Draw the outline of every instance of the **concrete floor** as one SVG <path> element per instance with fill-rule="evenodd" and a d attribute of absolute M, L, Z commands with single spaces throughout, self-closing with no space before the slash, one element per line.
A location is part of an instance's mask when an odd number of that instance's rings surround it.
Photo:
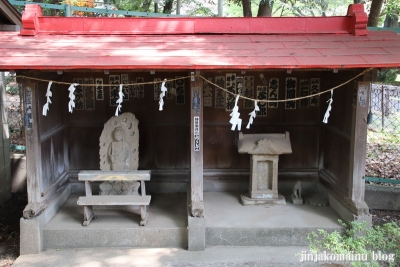
<path fill-rule="evenodd" d="M 82 226 L 83 218 L 83 206 L 76 205 L 79 195 L 72 194 L 49 223 L 44 230 L 80 229 L 85 228 L 90 229 L 94 228 L 99 229 L 105 228 L 109 229 L 134 228 L 138 228 L 142 229 L 147 228 L 187 228 L 187 222 L 186 199 L 186 194 L 169 194 L 153 195 L 151 201 L 149 209 L 149 216 L 147 225 L 144 227 L 139 226 L 140 218 L 140 208 L 130 210 L 119 207 L 94 207 L 95 219 L 86 227 Z"/>
<path fill-rule="evenodd" d="M 239 200 L 241 192 L 205 192 L 204 196 L 206 220 L 206 227 L 241 228 L 283 228 L 287 227 L 306 228 L 312 227 L 335 228 L 339 227 L 338 221 L 339 217 L 331 207 L 318 207 L 307 204 L 301 205 L 293 205 L 288 200 L 286 205 L 271 205 L 249 206 L 243 206 Z"/>
<path fill-rule="evenodd" d="M 76 204 L 79 195 L 71 195 L 54 217 L 44 229 L 44 249 L 61 248 L 119 247 L 152 248 L 187 248 L 187 203 L 186 194 L 154 194 L 149 209 L 148 224 L 143 227 L 139 226 L 140 216 L 139 210 L 117 210 L 110 208 L 95 211 L 96 218 L 86 227 L 82 226 L 83 218 L 83 208 Z M 307 204 L 301 205 L 294 205 L 289 202 L 285 205 L 241 206 L 239 200 L 240 192 L 204 192 L 206 227 L 206 246 L 280 246 L 307 245 L 306 238 L 309 232 L 318 229 L 336 230 L 341 228 L 338 222 L 338 215 L 329 207 L 318 207 Z"/>

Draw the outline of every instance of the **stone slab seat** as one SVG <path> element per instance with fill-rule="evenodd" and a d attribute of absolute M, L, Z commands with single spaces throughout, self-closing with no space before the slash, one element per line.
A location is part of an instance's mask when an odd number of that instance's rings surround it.
<path fill-rule="evenodd" d="M 147 207 L 150 203 L 151 197 L 150 195 L 146 195 L 145 184 L 144 182 L 150 180 L 150 171 L 146 170 L 142 170 L 140 171 L 83 171 L 79 172 L 78 177 L 80 181 L 85 181 L 85 188 L 86 196 L 79 197 L 77 204 L 84 207 L 84 220 L 83 225 L 87 226 L 94 217 L 93 206 L 96 205 L 139 205 L 141 208 L 141 220 L 140 225 L 142 226 L 146 225 L 148 217 L 147 211 Z M 91 182 L 97 182 L 99 181 L 140 181 L 141 185 L 140 184 L 141 195 L 92 195 Z"/>

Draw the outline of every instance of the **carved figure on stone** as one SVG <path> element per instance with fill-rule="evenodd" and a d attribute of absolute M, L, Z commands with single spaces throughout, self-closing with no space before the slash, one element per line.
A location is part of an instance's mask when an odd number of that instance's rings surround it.
<path fill-rule="evenodd" d="M 108 121 L 106 122 L 102 133 L 100 137 L 100 169 L 104 171 L 121 171 L 138 170 L 138 154 L 139 138 L 138 121 L 132 113 L 124 113 L 117 117 L 113 117 Z M 139 182 L 114 181 L 100 183 L 100 195 L 111 195 L 138 194 L 138 191 L 140 184 Z"/>
<path fill-rule="evenodd" d="M 113 131 L 114 141 L 109 145 L 108 154 L 109 158 L 110 156 L 111 164 L 111 170 L 119 170 L 117 171 L 125 170 L 129 170 L 130 158 L 132 149 L 131 149 L 129 144 L 125 141 L 125 136 L 124 138 L 125 133 L 123 129 L 119 127 Z"/>
<path fill-rule="evenodd" d="M 113 117 L 108 121 L 106 122 L 102 133 L 100 137 L 100 169 L 104 171 L 115 170 L 113 171 L 138 170 L 138 154 L 139 138 L 138 121 L 132 113 L 123 113 L 117 117 Z"/>

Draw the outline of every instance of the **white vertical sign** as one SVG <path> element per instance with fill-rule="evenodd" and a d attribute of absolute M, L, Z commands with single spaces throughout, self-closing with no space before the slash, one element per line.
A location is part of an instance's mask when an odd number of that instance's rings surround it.
<path fill-rule="evenodd" d="M 194 151 L 200 151 L 200 121 L 199 116 L 194 116 Z"/>

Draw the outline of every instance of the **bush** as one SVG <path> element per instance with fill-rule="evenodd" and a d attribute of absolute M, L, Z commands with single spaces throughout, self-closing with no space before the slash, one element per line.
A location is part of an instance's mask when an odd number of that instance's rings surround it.
<path fill-rule="evenodd" d="M 351 262 L 351 266 L 400 266 L 400 228 L 395 222 L 387 223 L 381 226 L 376 226 L 368 228 L 365 223 L 351 222 L 348 225 L 339 220 L 339 222 L 343 227 L 343 232 L 341 233 L 337 231 L 330 233 L 324 230 L 320 230 L 310 233 L 308 237 L 310 250 L 312 253 L 316 253 L 324 251 L 334 254 L 354 255 L 358 254 L 367 255 L 367 261 L 357 261 Z M 393 256 L 386 260 L 379 260 L 375 258 L 379 253 Z"/>

